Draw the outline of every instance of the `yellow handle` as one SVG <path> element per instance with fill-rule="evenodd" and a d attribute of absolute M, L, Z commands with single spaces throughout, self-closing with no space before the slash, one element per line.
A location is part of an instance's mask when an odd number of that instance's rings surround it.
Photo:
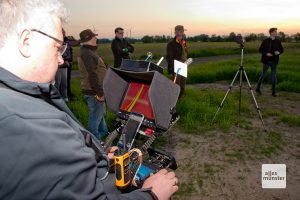
<path fill-rule="evenodd" d="M 143 90 L 144 86 L 144 84 L 143 84 L 133 99 L 130 103 L 126 108 L 126 111 L 131 112 L 131 111 L 135 105 L 139 98 Z"/>

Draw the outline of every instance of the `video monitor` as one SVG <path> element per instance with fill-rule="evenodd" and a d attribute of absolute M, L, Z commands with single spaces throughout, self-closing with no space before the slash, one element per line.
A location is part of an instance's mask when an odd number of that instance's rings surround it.
<path fill-rule="evenodd" d="M 132 82 L 131 82 L 128 87 L 127 91 L 124 97 L 123 101 L 121 105 L 121 110 L 127 112 L 133 112 L 138 113 L 144 115 L 144 117 L 148 119 L 153 120 L 155 119 L 151 103 L 148 94 L 149 89 L 150 85 L 140 83 Z"/>
<path fill-rule="evenodd" d="M 130 113 L 136 113 L 144 115 L 143 125 L 157 131 L 164 131 L 168 130 L 171 124 L 173 113 L 180 91 L 180 87 L 167 78 L 162 74 L 156 71 L 142 72 L 135 72 L 122 70 L 113 68 L 109 68 L 106 73 L 103 84 L 106 101 L 108 108 L 115 113 L 116 113 L 118 118 L 125 120 L 129 118 Z"/>

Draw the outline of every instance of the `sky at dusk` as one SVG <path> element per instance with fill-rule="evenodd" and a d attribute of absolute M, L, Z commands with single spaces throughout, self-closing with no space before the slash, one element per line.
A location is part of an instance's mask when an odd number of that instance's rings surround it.
<path fill-rule="evenodd" d="M 293 34 L 300 31 L 300 0 L 249 0 L 245 1 L 241 0 L 151 0 L 148 1 L 136 0 L 61 0 L 70 12 L 70 22 L 64 26 L 68 35 L 72 35 L 76 38 L 79 38 L 79 32 L 88 28 L 94 30 L 99 34 L 99 38 L 114 38 L 114 29 L 119 26 L 125 28 L 125 32 L 129 37 L 131 29 L 131 36 L 137 38 L 146 35 L 169 35 L 173 34 L 175 25 L 180 24 L 184 25 L 187 30 L 186 35 L 191 36 L 202 34 L 210 34 L 227 35 L 231 32 L 240 33 L 243 35 L 254 32 L 268 34 L 269 27 L 277 27 L 278 31 L 282 31 L 288 34 Z"/>

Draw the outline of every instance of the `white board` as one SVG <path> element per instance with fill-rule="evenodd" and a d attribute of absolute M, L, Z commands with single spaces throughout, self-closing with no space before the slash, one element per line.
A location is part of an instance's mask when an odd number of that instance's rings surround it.
<path fill-rule="evenodd" d="M 187 64 L 180 62 L 181 61 L 174 60 L 174 73 L 177 74 L 177 73 L 182 76 L 187 77 Z"/>

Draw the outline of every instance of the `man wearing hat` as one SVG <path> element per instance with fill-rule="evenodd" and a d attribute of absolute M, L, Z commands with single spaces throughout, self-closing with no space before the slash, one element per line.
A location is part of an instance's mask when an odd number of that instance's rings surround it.
<path fill-rule="evenodd" d="M 177 25 L 175 28 L 175 36 L 167 45 L 167 56 L 166 56 L 168 64 L 168 72 L 169 74 L 173 74 L 173 77 L 175 77 L 174 68 L 174 60 L 177 60 L 181 62 L 185 62 L 188 58 L 187 54 L 188 54 L 186 41 L 184 38 L 184 31 L 187 31 L 185 30 L 183 25 Z M 180 94 L 180 98 L 183 94 L 185 89 L 186 79 L 186 78 L 180 75 L 178 75 L 176 81 L 176 83 L 181 87 Z"/>
<path fill-rule="evenodd" d="M 78 63 L 80 72 L 81 84 L 82 91 L 84 95 L 84 98 L 88 105 L 89 110 L 88 127 L 89 131 L 95 135 L 99 139 L 108 133 L 108 131 L 104 116 L 106 112 L 105 99 L 103 89 L 103 81 L 106 70 L 106 67 L 102 59 L 98 54 L 97 49 L 97 34 L 93 33 L 90 29 L 85 29 L 80 34 L 81 45 L 78 57 Z"/>

